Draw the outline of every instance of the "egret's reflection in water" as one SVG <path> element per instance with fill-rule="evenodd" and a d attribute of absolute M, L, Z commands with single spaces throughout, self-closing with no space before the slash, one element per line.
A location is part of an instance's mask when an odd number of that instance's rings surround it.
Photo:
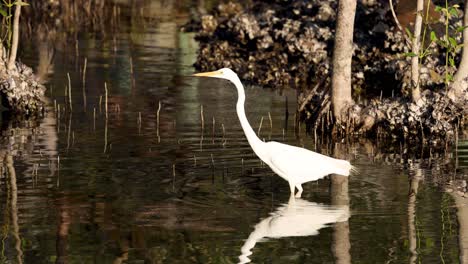
<path fill-rule="evenodd" d="M 320 229 L 337 222 L 344 222 L 348 220 L 349 216 L 349 206 L 332 206 L 314 203 L 301 199 L 295 198 L 291 196 L 288 203 L 280 206 L 268 217 L 259 222 L 244 244 L 241 249 L 241 254 L 239 257 L 239 263 L 247 263 L 251 261 L 248 256 L 252 255 L 252 250 L 255 246 L 257 242 L 261 242 L 264 238 L 276 238 L 300 236 L 308 236 L 317 235 Z"/>

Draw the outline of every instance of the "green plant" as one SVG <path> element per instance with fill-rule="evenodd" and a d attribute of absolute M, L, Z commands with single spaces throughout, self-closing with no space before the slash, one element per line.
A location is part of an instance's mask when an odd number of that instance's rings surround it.
<path fill-rule="evenodd" d="M 2 34 L 1 38 L 2 42 L 6 42 L 8 48 L 10 48 L 11 47 L 13 30 L 12 28 L 13 8 L 15 6 L 25 6 L 29 5 L 29 4 L 20 0 L 13 1 L 9 0 L 3 0 L 0 4 L 0 15 L 2 18 L 2 31 L 1 29 Z"/>
<path fill-rule="evenodd" d="M 430 48 L 432 44 L 436 41 L 436 35 L 434 31 L 430 31 L 430 38 L 431 42 L 428 44 L 426 48 L 424 48 L 427 33 L 429 22 L 429 13 L 431 0 L 427 0 L 426 11 L 426 13 L 424 19 L 424 29 L 422 38 L 421 42 L 421 46 L 420 59 L 422 59 L 431 54 L 430 52 Z"/>
<path fill-rule="evenodd" d="M 404 53 L 404 56 L 411 57 L 418 56 L 421 61 L 428 56 L 431 55 L 431 45 L 434 43 L 445 49 L 445 67 L 444 82 L 447 88 L 453 78 L 453 73 L 455 70 L 455 58 L 457 54 L 463 46 L 463 44 L 457 42 L 456 37 L 457 34 L 461 34 L 465 28 L 464 26 L 459 26 L 451 25 L 450 22 L 453 18 L 458 18 L 459 13 L 458 9 L 459 5 L 456 4 L 449 7 L 447 0 L 445 2 L 445 7 L 437 6 L 435 7 L 435 11 L 439 12 L 445 19 L 444 23 L 445 29 L 445 33 L 442 38 L 438 38 L 435 31 L 430 31 L 430 41 L 425 47 L 427 31 L 428 31 L 429 18 L 430 0 L 427 1 L 426 12 L 424 15 L 424 28 L 421 43 L 421 48 L 419 54 L 412 52 Z M 409 38 L 413 40 L 413 36 L 410 30 L 406 28 L 406 32 Z"/>
<path fill-rule="evenodd" d="M 456 4 L 451 6 L 448 5 L 448 1 L 446 0 L 445 3 L 445 7 L 436 6 L 435 11 L 440 12 L 445 18 L 445 34 L 443 38 L 438 39 L 435 33 L 431 32 L 431 40 L 435 42 L 442 47 L 445 48 L 445 77 L 444 81 L 447 88 L 449 84 L 453 79 L 453 73 L 455 66 L 455 58 L 457 54 L 463 46 L 463 44 L 457 42 L 456 38 L 456 34 L 461 34 L 465 27 L 463 26 L 455 27 L 454 25 L 450 25 L 450 20 L 453 18 L 458 18 L 459 10 L 458 12 L 459 5 Z M 455 35 L 450 35 L 450 28 L 454 34 Z"/>
<path fill-rule="evenodd" d="M 435 32 L 431 31 L 430 37 L 431 35 L 431 42 L 427 45 L 426 49 L 424 46 L 429 22 L 429 13 L 431 0 L 426 0 L 427 3 L 426 8 L 426 12 L 424 15 L 424 28 L 422 37 L 421 42 L 421 46 L 419 54 L 415 54 L 414 52 L 405 53 L 405 56 L 411 57 L 418 56 L 421 61 L 426 57 L 431 54 L 429 49 L 431 46 L 435 41 L 434 37 L 436 37 Z M 408 28 L 405 28 L 407 34 L 411 41 L 413 38 L 413 36 L 411 32 Z"/>

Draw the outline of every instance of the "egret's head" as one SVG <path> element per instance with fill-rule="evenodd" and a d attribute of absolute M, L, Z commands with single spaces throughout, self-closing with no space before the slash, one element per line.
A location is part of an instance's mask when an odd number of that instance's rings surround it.
<path fill-rule="evenodd" d="M 230 69 L 228 68 L 223 68 L 216 71 L 199 73 L 193 74 L 193 76 L 208 77 L 221 78 L 233 81 L 236 78 L 238 78 L 236 73 Z"/>

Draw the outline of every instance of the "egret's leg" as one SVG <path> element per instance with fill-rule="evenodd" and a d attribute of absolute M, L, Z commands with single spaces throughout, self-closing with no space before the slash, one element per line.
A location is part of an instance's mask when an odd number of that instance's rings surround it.
<path fill-rule="evenodd" d="M 292 196 L 295 192 L 295 188 L 294 184 L 290 181 L 289 183 L 290 189 Z"/>
<path fill-rule="evenodd" d="M 297 194 L 296 192 L 296 197 L 299 198 L 300 198 L 303 191 L 303 189 L 301 185 L 302 184 L 298 184 L 295 186 L 298 190 Z"/>
<path fill-rule="evenodd" d="M 290 196 L 288 203 L 288 209 L 290 209 L 294 208 L 296 203 L 295 202 L 295 197 L 293 193 L 291 193 Z"/>

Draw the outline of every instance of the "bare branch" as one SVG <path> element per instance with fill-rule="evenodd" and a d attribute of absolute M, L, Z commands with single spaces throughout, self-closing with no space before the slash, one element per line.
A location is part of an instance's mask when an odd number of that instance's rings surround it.
<path fill-rule="evenodd" d="M 395 22 L 397 26 L 402 33 L 406 42 L 407 45 L 410 46 L 411 46 L 411 41 L 407 36 L 405 31 L 402 27 L 394 10 L 393 3 L 393 1 L 392 0 L 388 0 L 391 12 Z"/>

